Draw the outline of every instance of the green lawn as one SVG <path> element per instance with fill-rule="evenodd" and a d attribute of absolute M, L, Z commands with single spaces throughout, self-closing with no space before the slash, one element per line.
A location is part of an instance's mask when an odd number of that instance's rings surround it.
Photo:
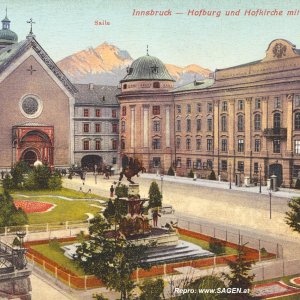
<path fill-rule="evenodd" d="M 201 240 L 191 237 L 186 236 L 184 235 L 180 235 L 180 239 L 197 245 L 201 247 L 205 250 L 209 250 L 209 243 L 207 241 Z M 234 249 L 229 247 L 225 247 L 225 253 L 222 255 L 228 255 L 237 254 L 237 251 Z"/>
<path fill-rule="evenodd" d="M 60 247 L 66 245 L 71 244 L 69 243 L 59 243 L 59 247 L 52 246 L 49 246 L 49 244 L 37 245 L 31 246 L 31 248 L 39 252 L 39 253 L 55 262 L 79 276 L 85 275 L 83 269 L 78 266 L 73 260 L 71 260 L 64 255 L 64 251 Z"/>

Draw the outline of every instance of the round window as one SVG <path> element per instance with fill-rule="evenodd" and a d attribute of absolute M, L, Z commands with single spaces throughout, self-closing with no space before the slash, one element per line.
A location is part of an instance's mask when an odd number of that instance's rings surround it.
<path fill-rule="evenodd" d="M 35 96 L 31 95 L 30 95 L 23 97 L 20 101 L 20 108 L 23 115 L 28 118 L 35 118 L 39 116 L 41 114 L 42 110 L 42 103 L 40 99 Z"/>

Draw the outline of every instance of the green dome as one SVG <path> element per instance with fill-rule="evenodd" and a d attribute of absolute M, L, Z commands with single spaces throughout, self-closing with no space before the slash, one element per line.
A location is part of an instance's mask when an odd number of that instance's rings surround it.
<path fill-rule="evenodd" d="M 16 42 L 18 41 L 18 37 L 17 34 L 9 29 L 3 29 L 1 30 L 0 31 L 0 41 L 7 41 L 11 43 L 12 42 Z"/>
<path fill-rule="evenodd" d="M 127 70 L 127 74 L 121 82 L 133 81 L 140 80 L 156 80 L 175 81 L 168 72 L 164 64 L 157 58 L 152 56 L 147 55 L 139 58 L 135 60 Z"/>

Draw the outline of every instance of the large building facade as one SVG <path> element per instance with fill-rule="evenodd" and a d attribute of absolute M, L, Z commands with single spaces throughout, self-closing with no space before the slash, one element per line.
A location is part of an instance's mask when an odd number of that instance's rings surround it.
<path fill-rule="evenodd" d="M 150 56 L 137 59 L 128 70 L 128 74 L 121 82 L 121 92 L 119 96 L 121 129 L 120 136 L 121 152 L 141 158 L 146 168 L 151 171 L 158 170 L 165 173 L 172 165 L 178 174 L 185 175 L 192 169 L 201 177 L 205 177 L 213 170 L 225 180 L 234 179 L 238 173 L 242 181 L 245 176 L 256 182 L 260 172 L 264 180 L 276 174 L 279 185 L 290 186 L 300 171 L 300 51 L 291 43 L 281 38 L 270 43 L 263 59 L 242 65 L 215 71 L 214 78 L 192 83 L 185 86 L 173 89 L 172 82 L 162 62 Z"/>

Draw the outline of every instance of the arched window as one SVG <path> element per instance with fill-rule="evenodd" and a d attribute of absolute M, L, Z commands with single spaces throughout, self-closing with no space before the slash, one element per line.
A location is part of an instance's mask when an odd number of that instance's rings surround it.
<path fill-rule="evenodd" d="M 300 112 L 299 112 L 295 113 L 294 125 L 295 129 L 296 130 L 300 130 Z"/>
<path fill-rule="evenodd" d="M 273 117 L 273 127 L 276 128 L 280 128 L 281 126 L 281 117 L 280 113 L 275 113 Z"/>
<path fill-rule="evenodd" d="M 239 132 L 243 132 L 244 130 L 244 117 L 241 115 L 239 115 L 238 118 L 238 130 Z"/>
<path fill-rule="evenodd" d="M 158 82 L 154 82 L 153 84 L 153 88 L 160 88 L 160 83 Z"/>
<path fill-rule="evenodd" d="M 191 140 L 192 139 L 188 138 L 186 140 L 186 150 L 191 150 Z"/>
<path fill-rule="evenodd" d="M 254 119 L 254 126 L 255 130 L 261 130 L 261 115 L 259 114 L 255 114 Z"/>
<path fill-rule="evenodd" d="M 122 109 L 122 116 L 126 116 L 126 106 L 123 106 Z"/>
<path fill-rule="evenodd" d="M 226 116 L 222 116 L 221 119 L 221 131 L 225 132 L 226 130 L 227 132 L 227 120 Z"/>
<path fill-rule="evenodd" d="M 121 139 L 121 149 L 124 150 L 125 148 L 125 139 Z"/>

